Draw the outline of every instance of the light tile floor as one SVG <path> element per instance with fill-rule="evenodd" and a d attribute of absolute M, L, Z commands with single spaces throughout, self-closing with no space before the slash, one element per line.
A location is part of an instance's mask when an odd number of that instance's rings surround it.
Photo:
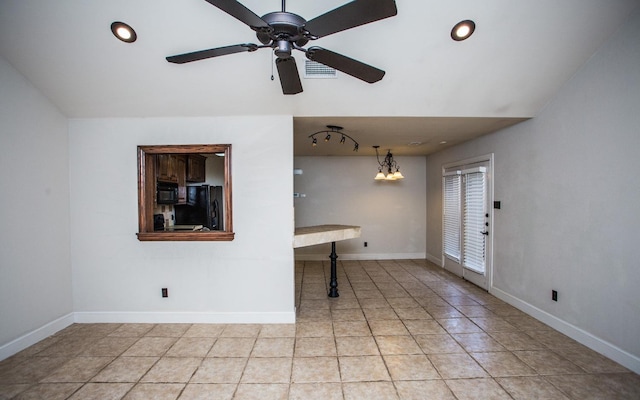
<path fill-rule="evenodd" d="M 328 299 L 329 262 L 296 262 L 296 288 L 297 324 L 285 325 L 132 324 L 75 324 L 0 363 L 0 399 L 182 399 L 367 399 L 640 399 L 640 377 L 470 284 L 423 260 L 387 260 L 381 261 L 345 261 L 339 263 L 339 298 Z"/>

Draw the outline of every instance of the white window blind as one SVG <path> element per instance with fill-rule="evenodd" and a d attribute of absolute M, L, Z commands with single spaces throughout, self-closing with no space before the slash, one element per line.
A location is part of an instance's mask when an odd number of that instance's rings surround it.
<path fill-rule="evenodd" d="M 455 171 L 450 173 L 446 173 L 444 177 L 444 254 L 460 262 L 461 247 L 460 234 L 461 225 L 460 206 L 461 176 L 459 171 Z"/>
<path fill-rule="evenodd" d="M 477 168 L 473 170 L 463 171 L 465 180 L 464 219 L 464 266 L 483 274 L 485 270 L 485 236 L 482 232 L 486 231 L 485 220 L 486 222 L 485 195 L 486 176 L 484 168 Z"/>

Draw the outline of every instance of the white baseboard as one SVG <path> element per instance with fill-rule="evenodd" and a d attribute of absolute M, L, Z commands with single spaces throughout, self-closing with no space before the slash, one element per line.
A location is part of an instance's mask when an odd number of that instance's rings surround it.
<path fill-rule="evenodd" d="M 426 257 L 425 253 L 386 253 L 382 254 L 362 253 L 343 253 L 345 254 L 338 253 L 338 260 L 381 260 L 404 259 L 423 259 Z M 306 254 L 295 254 L 295 261 L 330 261 L 329 254 L 325 252 L 320 254 L 314 254 L 310 253 Z"/>
<path fill-rule="evenodd" d="M 0 361 L 1 361 L 29 347 L 65 328 L 74 323 L 74 317 L 72 313 L 66 315 L 48 323 L 43 326 L 23 335 L 20 337 L 6 344 L 0 346 Z"/>
<path fill-rule="evenodd" d="M 577 327 L 549 313 L 519 299 L 493 286 L 490 291 L 493 295 L 502 300 L 526 313 L 593 350 L 613 360 L 634 372 L 640 375 L 640 357 L 636 356 Z"/>
<path fill-rule="evenodd" d="M 431 262 L 441 267 L 443 266 L 443 261 L 442 259 L 427 253 L 426 255 L 426 259 Z"/>
<path fill-rule="evenodd" d="M 272 324 L 295 323 L 295 311 L 289 312 L 230 312 L 226 313 L 222 312 L 218 313 L 212 312 L 78 312 L 74 313 L 74 321 L 78 323 L 214 323 L 249 323 Z"/>

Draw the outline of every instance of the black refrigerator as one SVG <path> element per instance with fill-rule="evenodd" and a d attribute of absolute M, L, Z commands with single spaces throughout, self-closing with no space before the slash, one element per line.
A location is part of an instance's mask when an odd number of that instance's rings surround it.
<path fill-rule="evenodd" d="M 200 185 L 198 186 L 187 186 L 186 190 L 187 204 L 175 206 L 175 221 L 176 225 L 202 225 L 212 230 L 224 231 L 223 198 L 223 186 Z"/>

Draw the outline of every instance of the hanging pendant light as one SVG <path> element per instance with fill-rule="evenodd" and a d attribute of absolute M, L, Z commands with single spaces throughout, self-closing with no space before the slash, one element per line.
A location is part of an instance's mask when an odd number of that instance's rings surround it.
<path fill-rule="evenodd" d="M 374 179 L 379 180 L 392 181 L 404 179 L 404 177 L 400 171 L 397 162 L 393 159 L 393 155 L 389 149 L 387 154 L 382 162 L 380 162 L 378 150 L 379 146 L 373 146 L 376 152 L 377 161 L 379 165 L 378 172 Z M 382 172 L 387 171 L 386 175 Z"/>

